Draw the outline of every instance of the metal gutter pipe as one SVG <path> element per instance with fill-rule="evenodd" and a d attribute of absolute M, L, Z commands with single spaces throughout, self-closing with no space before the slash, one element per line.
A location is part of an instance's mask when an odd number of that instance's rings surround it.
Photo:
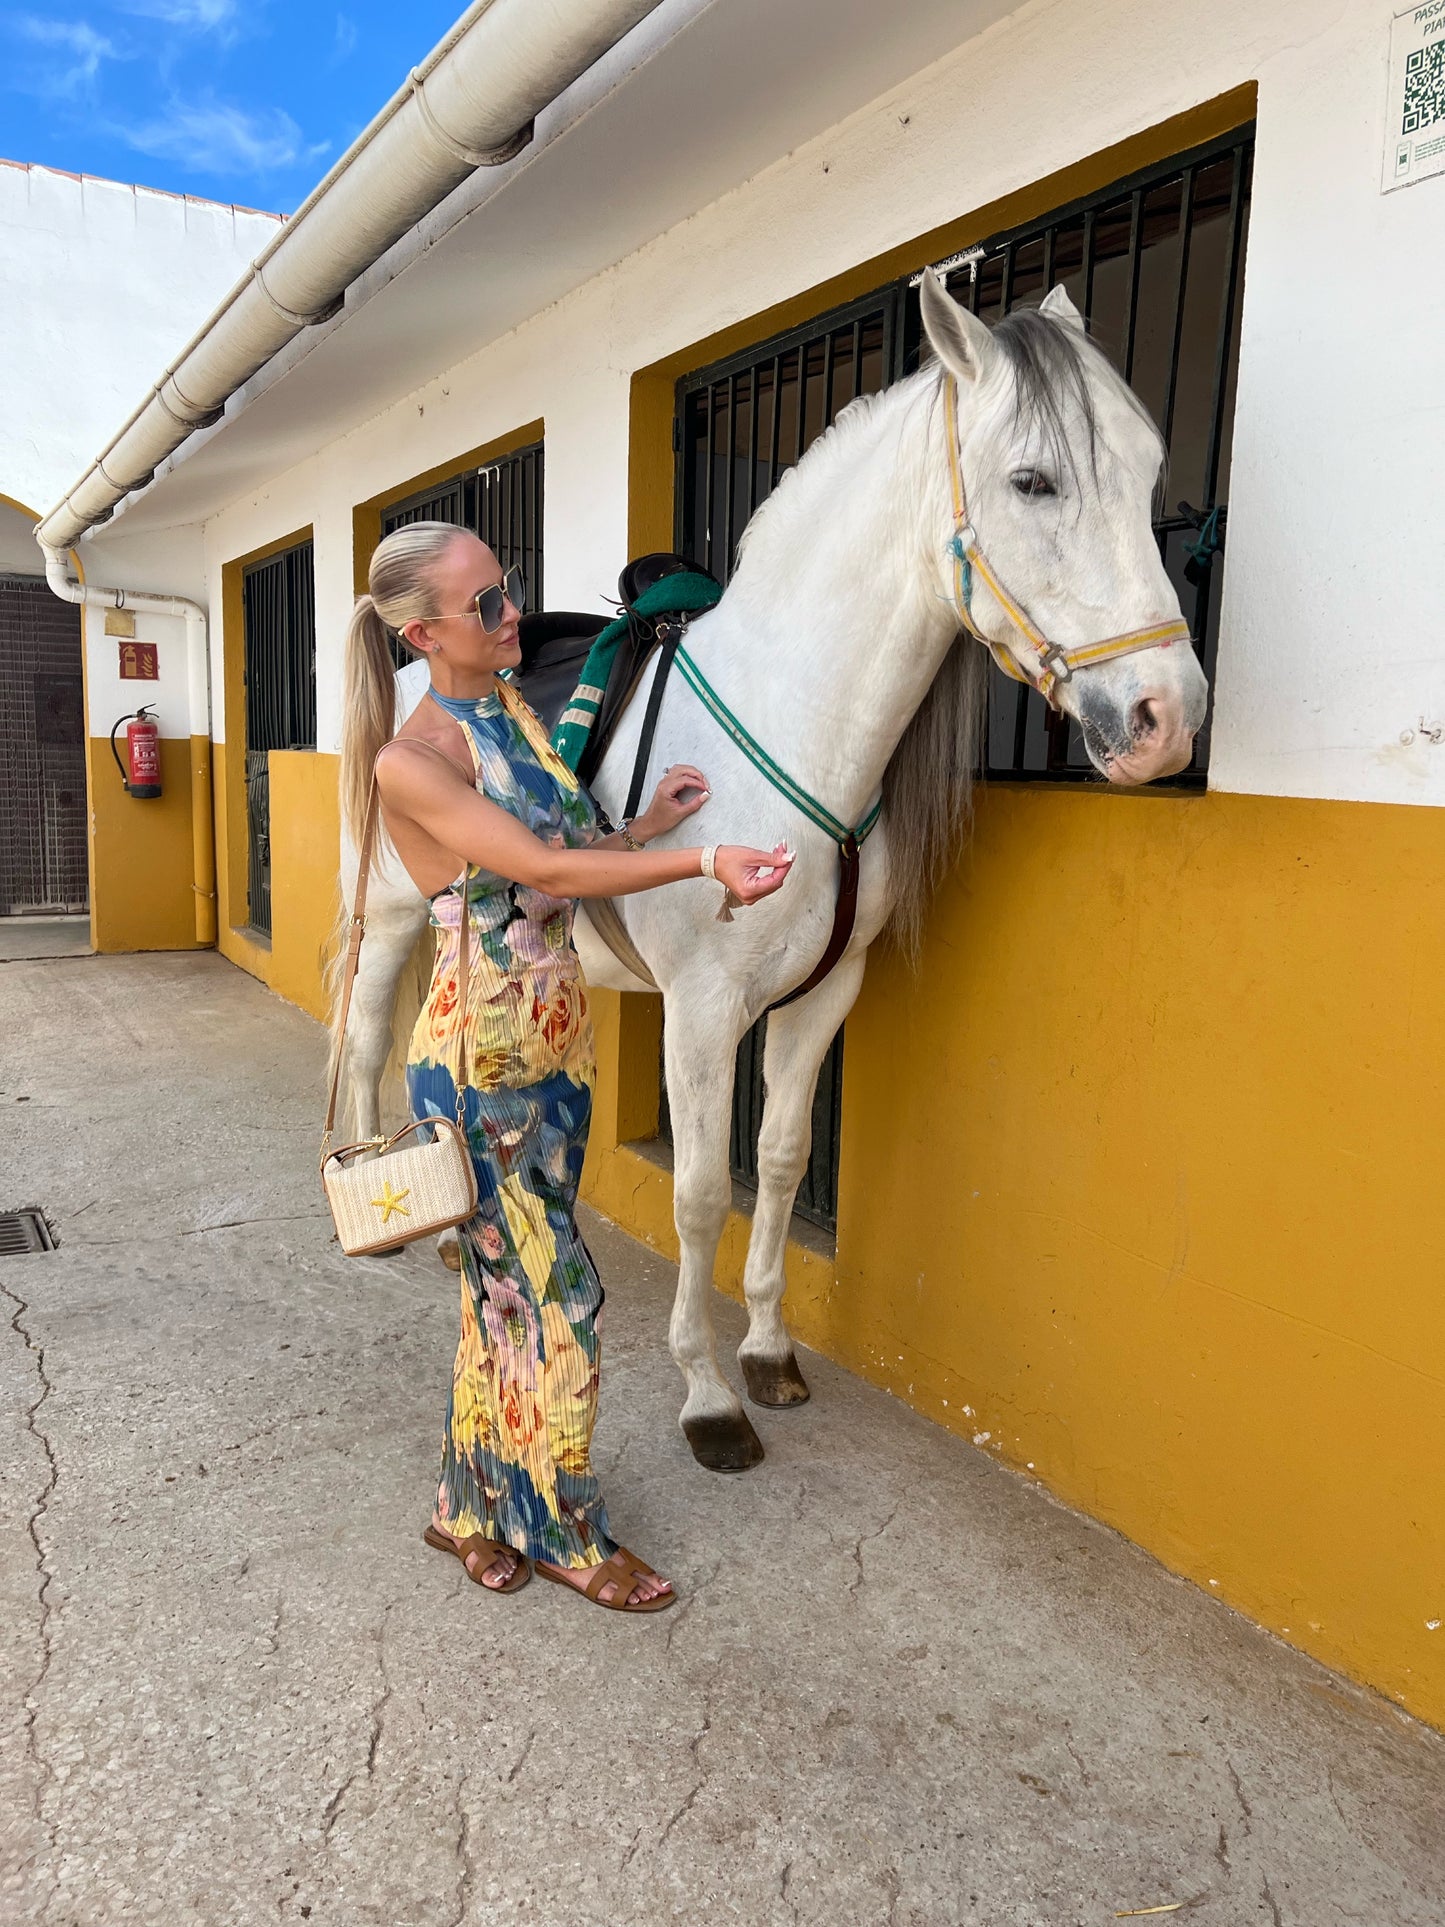
<path fill-rule="evenodd" d="M 70 578 L 65 554 L 42 542 L 48 587 L 61 600 L 85 607 L 111 607 L 184 619 L 187 651 L 191 810 L 196 941 L 201 947 L 213 946 L 217 939 L 217 906 L 211 763 L 208 627 L 206 611 L 195 601 L 175 595 L 135 593 L 80 584 Z"/>
<path fill-rule="evenodd" d="M 532 120 L 632 27 L 654 10 L 661 0 L 476 0 L 273 238 L 98 458 L 41 521 L 36 534 L 43 548 L 64 551 L 87 529 L 108 518 L 119 500 L 150 481 L 157 466 L 197 428 L 216 422 L 229 397 L 304 328 L 335 315 L 348 286 L 479 166 L 509 160 L 531 137 Z"/>

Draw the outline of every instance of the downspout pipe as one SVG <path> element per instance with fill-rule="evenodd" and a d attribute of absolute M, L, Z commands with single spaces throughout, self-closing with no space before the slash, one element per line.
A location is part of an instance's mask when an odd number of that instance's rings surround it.
<path fill-rule="evenodd" d="M 218 936 L 212 778 L 208 624 L 206 609 L 190 599 L 174 595 L 141 593 L 83 585 L 70 577 L 66 555 L 42 541 L 47 585 L 58 598 L 81 607 L 126 609 L 139 613 L 183 618 L 186 627 L 191 811 L 196 942 L 203 947 L 214 947 Z"/>
<path fill-rule="evenodd" d="M 118 433 L 36 530 L 44 550 L 67 551 L 86 530 L 107 519 L 122 498 L 151 481 L 156 468 L 196 430 L 217 422 L 229 398 L 301 331 L 336 314 L 351 283 L 479 167 L 511 159 L 531 137 L 533 119 L 655 7 L 661 0 L 476 0 L 267 245 Z"/>

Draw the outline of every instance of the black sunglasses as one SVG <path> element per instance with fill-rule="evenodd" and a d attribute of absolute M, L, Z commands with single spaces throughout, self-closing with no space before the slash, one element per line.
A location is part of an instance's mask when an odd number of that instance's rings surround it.
<path fill-rule="evenodd" d="M 504 576 L 501 581 L 482 590 L 474 597 L 470 609 L 460 613 L 467 616 L 475 613 L 484 633 L 492 634 L 501 626 L 505 605 L 509 600 L 520 614 L 525 608 L 525 579 L 521 566 L 515 565 Z"/>

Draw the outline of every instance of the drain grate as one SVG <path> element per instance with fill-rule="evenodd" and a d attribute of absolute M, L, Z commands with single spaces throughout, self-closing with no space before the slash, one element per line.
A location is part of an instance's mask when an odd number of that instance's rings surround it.
<path fill-rule="evenodd" d="M 43 1212 L 36 1208 L 0 1212 L 0 1256 L 7 1256 L 46 1252 L 55 1249 L 55 1240 Z"/>

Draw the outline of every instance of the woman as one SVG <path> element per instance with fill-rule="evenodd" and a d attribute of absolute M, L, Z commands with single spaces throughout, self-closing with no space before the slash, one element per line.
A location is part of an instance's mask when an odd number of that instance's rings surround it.
<path fill-rule="evenodd" d="M 786 850 L 643 848 L 698 809 L 709 793 L 701 771 L 680 765 L 666 773 L 644 815 L 603 837 L 589 795 L 550 748 L 542 724 L 500 673 L 519 664 L 519 584 L 476 537 L 449 524 L 419 522 L 392 533 L 377 548 L 347 636 L 342 803 L 357 836 L 374 767 L 386 826 L 407 873 L 431 902 L 439 942 L 431 987 L 410 1044 L 407 1087 L 414 1116 L 455 1116 L 458 939 L 464 899 L 470 919 L 465 1124 L 478 1182 L 479 1213 L 460 1229 L 462 1322 L 429 1544 L 460 1559 L 472 1580 L 498 1593 L 518 1590 L 534 1569 L 609 1609 L 652 1613 L 675 1603 L 672 1585 L 613 1539 L 589 1455 L 597 1402 L 602 1289 L 573 1215 L 590 1116 L 595 1062 L 584 985 L 571 938 L 573 899 L 625 894 L 711 873 L 746 905 L 782 887 L 791 859 Z M 390 630 L 427 659 L 432 689 L 395 737 Z"/>

